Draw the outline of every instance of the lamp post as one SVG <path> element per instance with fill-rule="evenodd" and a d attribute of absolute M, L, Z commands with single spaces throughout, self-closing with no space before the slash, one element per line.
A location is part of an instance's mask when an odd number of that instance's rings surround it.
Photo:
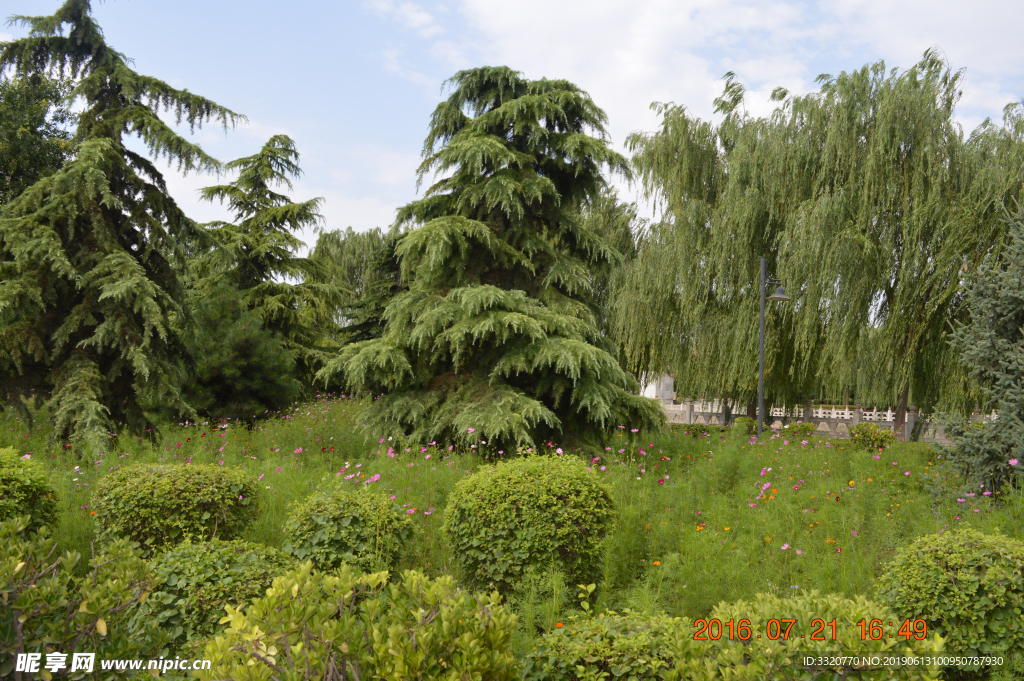
<path fill-rule="evenodd" d="M 764 352 L 766 288 L 770 285 L 777 285 L 775 293 L 767 297 L 767 300 L 784 302 L 792 300 L 784 294 L 781 280 L 767 277 L 767 261 L 763 256 L 760 260 L 760 344 L 759 371 L 758 404 L 757 439 L 761 440 L 764 417 L 763 395 L 764 389 Z"/>

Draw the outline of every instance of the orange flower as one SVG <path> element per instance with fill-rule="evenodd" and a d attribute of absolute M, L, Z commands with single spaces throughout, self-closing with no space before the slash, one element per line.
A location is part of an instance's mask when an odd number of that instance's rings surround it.
<path fill-rule="evenodd" d="M 559 622 L 555 624 L 556 628 L 561 628 L 565 625 L 563 623 Z"/>
<path fill-rule="evenodd" d="M 96 511 L 91 511 L 89 515 L 95 515 L 96 513 Z"/>
<path fill-rule="evenodd" d="M 777 489 L 773 488 L 772 489 L 772 494 L 777 493 Z"/>
<path fill-rule="evenodd" d="M 662 563 L 659 561 L 653 561 L 653 565 L 659 565 Z"/>

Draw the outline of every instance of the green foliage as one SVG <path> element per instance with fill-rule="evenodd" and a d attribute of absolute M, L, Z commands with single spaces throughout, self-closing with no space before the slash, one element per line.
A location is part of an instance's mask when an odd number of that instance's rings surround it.
<path fill-rule="evenodd" d="M 317 226 L 322 219 L 319 213 L 322 197 L 297 204 L 274 188 L 292 188 L 291 178 L 300 176 L 299 155 L 292 140 L 284 135 L 275 135 L 254 155 L 225 163 L 225 169 L 238 172 L 238 178 L 229 184 L 203 188 L 201 199 L 225 203 L 235 215 L 235 223 L 215 222 L 207 224 L 207 234 L 216 246 L 195 266 L 199 273 L 192 292 L 192 297 L 203 298 L 227 283 L 240 291 L 245 307 L 258 313 L 266 330 L 281 337 L 287 349 L 296 356 L 296 374 L 306 382 L 325 359 L 324 328 L 333 324 L 335 311 L 341 302 L 341 289 L 326 280 L 319 261 L 295 255 L 304 244 L 295 232 Z M 288 283 L 289 278 L 300 283 Z"/>
<path fill-rule="evenodd" d="M 338 313 L 337 340 L 341 343 L 357 342 L 381 337 L 386 323 L 385 310 L 396 294 L 406 289 L 400 282 L 400 262 L 395 252 L 402 235 L 396 228 L 386 234 L 378 228 L 360 233 L 354 232 L 350 226 L 345 232 L 335 231 L 321 234 L 310 258 L 323 265 L 327 279 L 344 291 L 344 300 Z"/>
<path fill-rule="evenodd" d="M 689 424 L 674 424 L 674 428 L 694 438 L 721 435 L 725 432 L 725 427 L 714 424 L 693 423 Z"/>
<path fill-rule="evenodd" d="M 667 681 L 697 680 L 702 681 L 725 678 L 747 681 L 770 678 L 814 678 L 814 674 L 828 674 L 827 678 L 843 678 L 853 673 L 859 678 L 880 681 L 892 679 L 919 680 L 940 678 L 938 667 L 921 665 L 881 666 L 865 669 L 851 657 L 866 655 L 913 656 L 944 651 L 943 640 L 933 634 L 925 640 L 899 639 L 862 640 L 856 621 L 877 619 L 887 623 L 895 620 L 887 609 L 860 596 L 854 599 L 812 591 L 788 598 L 759 593 L 755 600 L 718 604 L 708 617 L 724 623 L 731 619 L 736 627 L 736 639 L 730 642 L 726 626 L 718 640 L 694 641 L 696 630 L 693 626 L 678 628 L 668 650 L 676 663 L 663 678 Z M 768 635 L 769 620 L 796 619 L 787 639 L 771 640 Z M 802 659 L 806 656 L 812 657 L 849 658 L 831 665 L 805 666 Z M 818 632 L 821 641 L 811 640 L 818 619 L 828 622 L 836 619 L 836 637 L 833 641 L 830 627 Z M 738 625 L 744 620 L 749 621 L 750 631 L 739 632 Z"/>
<path fill-rule="evenodd" d="M 452 94 L 434 110 L 419 179 L 433 173 L 443 178 L 427 190 L 424 198 L 400 209 L 397 224 L 413 226 L 396 247 L 403 281 L 410 289 L 395 296 L 385 310 L 386 326 L 381 338 L 350 344 L 316 376 L 324 382 L 340 376 L 350 387 L 378 395 L 367 414 L 370 431 L 417 441 L 471 444 L 483 440 L 504 452 L 557 439 L 561 444 L 597 443 L 617 424 L 656 429 L 665 419 L 658 402 L 637 395 L 639 386 L 619 365 L 614 344 L 601 332 L 595 311 L 593 281 L 621 263 L 623 256 L 579 218 L 582 205 L 597 200 L 606 183 L 600 172 L 602 165 L 627 174 L 626 160 L 606 146 L 605 115 L 582 90 L 563 80 L 527 80 L 506 67 L 486 67 L 457 73 L 451 80 Z"/>
<path fill-rule="evenodd" d="M 513 681 L 519 678 L 517 665 L 509 647 L 516 620 L 500 603 L 499 595 L 473 596 L 458 588 L 451 576 L 431 580 L 417 572 L 407 571 L 385 591 L 387 572 L 360 575 L 347 565 L 332 573 L 318 573 L 309 564 L 276 579 L 264 598 L 253 601 L 244 611 L 228 606 L 224 632 L 208 645 L 202 657 L 212 660 L 212 670 L 194 673 L 202 681 L 230 678 L 240 681 L 262 681 L 270 677 L 290 681 L 332 678 L 365 679 L 486 679 L 496 681 Z"/>
<path fill-rule="evenodd" d="M 141 617 L 150 618 L 169 635 L 172 654 L 180 651 L 190 643 L 189 656 L 195 658 L 201 650 L 196 649 L 196 644 L 214 633 L 227 605 L 242 607 L 252 599 L 263 597 L 275 578 L 295 567 L 294 559 L 277 549 L 238 540 L 230 542 L 215 540 L 204 543 L 185 543 L 167 550 L 151 561 L 153 591 L 143 606 Z"/>
<path fill-rule="evenodd" d="M 1010 460 L 1024 461 L 1024 211 L 1019 211 L 1009 219 L 1009 244 L 1000 256 L 989 258 L 979 267 L 977 277 L 967 290 L 967 303 L 970 310 L 970 321 L 959 327 L 954 335 L 953 345 L 961 354 L 963 364 L 969 369 L 971 378 L 979 384 L 987 409 L 992 406 L 998 410 L 998 419 L 977 429 L 962 421 L 951 421 L 945 429 L 956 444 L 944 452 L 968 480 L 994 491 L 1012 480 L 1015 468 L 1009 464 Z"/>
<path fill-rule="evenodd" d="M 19 516 L 30 516 L 28 527 L 33 532 L 44 526 L 54 529 L 58 522 L 56 494 L 44 469 L 38 464 L 30 460 L 23 459 L 14 448 L 0 448 L 0 522 Z"/>
<path fill-rule="evenodd" d="M 532 456 L 480 468 L 476 473 L 457 483 L 450 495 L 444 516 L 444 530 L 461 578 L 472 588 L 495 588 L 506 594 L 530 571 L 542 571 L 554 564 L 571 584 L 598 582 L 602 542 L 615 517 L 614 504 L 609 490 L 581 460 L 566 456 Z"/>
<path fill-rule="evenodd" d="M 218 169 L 219 163 L 179 135 L 157 116 L 160 109 L 172 112 L 176 122 L 195 128 L 212 119 L 226 126 L 243 118 L 206 99 L 131 70 L 129 59 L 107 45 L 91 14 L 90 0 L 67 0 L 52 17 L 14 17 L 12 21 L 29 27 L 29 36 L 0 44 L 0 71 L 11 68 L 19 79 L 56 73 L 75 82 L 66 103 L 79 108 L 75 156 L 58 171 L 35 182 L 0 211 L 0 359 L 0 377 L 45 394 L 54 418 L 53 440 L 87 441 L 97 452 L 108 445 L 112 433 L 152 437 L 154 426 L 141 405 L 146 401 L 189 412 L 180 395 L 181 322 L 185 315 L 183 289 L 171 263 L 184 258 L 180 241 L 196 234 L 195 225 L 184 215 L 167 192 L 165 181 L 153 161 L 125 147 L 124 138 L 137 134 L 152 157 L 175 161 L 181 171 Z"/>
<path fill-rule="evenodd" d="M 661 679 L 674 662 L 669 645 L 678 630 L 693 631 L 688 622 L 663 616 L 646 617 L 627 611 L 621 614 L 610 611 L 593 618 L 571 617 L 563 629 L 557 629 L 540 639 L 536 647 L 525 656 L 523 667 L 525 681 L 597 681 L 605 678 L 647 680 Z"/>
<path fill-rule="evenodd" d="M 791 437 L 806 437 L 814 434 L 817 430 L 816 424 L 809 422 L 807 423 L 792 423 L 784 425 L 779 432 L 783 435 L 787 435 Z"/>
<path fill-rule="evenodd" d="M 792 403 L 824 386 L 824 399 L 843 399 L 852 392 L 865 402 L 897 406 L 898 424 L 911 394 L 918 405 L 969 400 L 972 391 L 947 342 L 950 322 L 964 318 L 964 282 L 986 253 L 998 249 L 1005 233 L 998 212 L 1021 193 L 1020 168 L 1024 160 L 1024 104 L 1007 106 L 1002 126 L 986 121 L 967 137 L 955 113 L 963 78 L 934 49 L 908 70 L 890 69 L 880 62 L 834 76 L 821 75 L 818 91 L 794 96 L 779 87 L 771 98 L 779 105 L 769 116 L 752 117 L 743 105 L 744 89 L 731 72 L 715 105 L 720 123 L 697 119 L 684 105 L 655 104 L 662 123 L 657 132 L 632 134 L 626 139 L 646 195 L 665 209 L 666 218 L 650 228 L 617 288 L 615 328 L 631 371 L 672 374 L 680 394 L 731 396 L 742 403 L 757 394 L 758 378 L 749 361 L 758 354 L 760 257 L 767 257 L 769 274 L 798 285 L 786 289 L 794 301 L 765 307 L 765 395 L 769 403 Z"/>
<path fill-rule="evenodd" d="M 301 385 L 294 377 L 294 359 L 278 336 L 263 328 L 263 321 L 258 311 L 244 309 L 239 293 L 229 286 L 223 286 L 201 299 L 194 314 L 194 327 L 185 339 L 196 364 L 194 377 L 185 385 L 184 394 L 189 403 L 196 411 L 213 419 L 238 418 L 249 422 L 268 411 L 278 411 L 292 404 L 301 393 Z"/>
<path fill-rule="evenodd" d="M 98 538 L 109 540 L 122 537 L 138 543 L 144 552 L 149 553 L 186 541 L 199 542 L 218 538 L 229 539 L 237 537 L 258 515 L 258 487 L 245 472 L 240 469 L 198 464 L 157 464 L 122 467 L 105 476 L 95 488 L 92 505 L 96 514 Z"/>
<path fill-rule="evenodd" d="M 736 418 L 733 423 L 733 428 L 738 432 L 744 435 L 753 436 L 757 434 L 757 420 L 758 419 L 744 416 Z"/>
<path fill-rule="evenodd" d="M 924 618 L 928 623 L 929 631 L 938 631 L 947 641 L 947 648 L 959 653 L 985 655 L 1024 649 L 1024 543 L 1001 536 L 986 535 L 971 528 L 923 536 L 899 551 L 881 577 L 876 588 L 879 596 L 899 617 Z"/>
<path fill-rule="evenodd" d="M 283 549 L 302 561 L 311 560 L 318 569 L 325 570 L 338 567 L 344 563 L 364 570 L 393 569 L 398 560 L 402 545 L 412 534 L 413 526 L 406 513 L 389 499 L 386 494 L 365 488 L 350 490 L 339 484 L 329 483 L 328 487 L 315 493 L 293 509 L 284 527 L 285 543 Z"/>
<path fill-rule="evenodd" d="M 137 616 L 153 585 L 145 563 L 126 541 L 114 542 L 92 559 L 87 573 L 78 575 L 75 569 L 81 557 L 77 552 L 67 552 L 62 556 L 55 556 L 56 543 L 45 528 L 34 534 L 28 534 L 28 517 L 0 520 L 0 596 L 5 604 L 0 609 L 0 677 L 10 678 L 18 652 L 43 653 L 40 670 L 46 661 L 46 652 L 64 653 L 70 670 L 73 653 L 96 653 L 95 672 L 99 679 L 99 659 L 132 659 L 157 657 L 166 638 L 154 621 Z M 132 673 L 110 671 L 105 678 L 125 678 Z M 74 672 L 69 679 L 85 678 L 84 672 Z"/>
<path fill-rule="evenodd" d="M 897 440 L 895 433 L 891 429 L 885 428 L 880 428 L 876 423 L 870 422 L 863 422 L 850 427 L 849 431 L 851 440 L 856 447 L 869 450 L 875 450 L 891 446 L 895 444 Z"/>
<path fill-rule="evenodd" d="M 64 127 L 75 119 L 64 100 L 70 87 L 67 82 L 41 75 L 12 79 L 0 74 L 0 207 L 7 203 L 40 179 L 57 171 L 72 153 L 71 135 Z"/>

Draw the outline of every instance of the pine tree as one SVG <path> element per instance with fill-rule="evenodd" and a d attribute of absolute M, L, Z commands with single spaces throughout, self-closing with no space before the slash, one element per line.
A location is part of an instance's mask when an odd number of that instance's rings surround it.
<path fill-rule="evenodd" d="M 300 176 L 299 155 L 292 140 L 282 134 L 271 138 L 257 154 L 229 162 L 223 167 L 228 171 L 239 171 L 237 179 L 227 184 L 204 188 L 201 193 L 202 200 L 224 202 L 235 215 L 235 223 L 215 222 L 204 225 L 214 245 L 198 266 L 203 275 L 195 285 L 192 295 L 201 298 L 219 289 L 225 281 L 240 291 L 246 308 L 259 312 L 266 330 L 281 337 L 287 349 L 296 356 L 297 374 L 307 384 L 326 357 L 325 338 L 333 321 L 332 314 L 341 301 L 342 289 L 326 280 L 318 260 L 297 256 L 304 244 L 294 233 L 306 227 L 317 227 L 322 220 L 319 210 L 321 197 L 298 203 L 274 189 L 280 186 L 292 188 L 291 178 Z"/>
<path fill-rule="evenodd" d="M 399 210 L 398 224 L 414 225 L 397 246 L 403 280 L 410 287 L 388 304 L 383 337 L 349 345 L 317 375 L 321 381 L 341 373 L 352 386 L 381 395 L 372 405 L 368 423 L 375 433 L 401 436 L 415 441 L 474 442 L 480 439 L 501 450 L 553 440 L 572 445 L 597 442 L 618 425 L 650 429 L 665 419 L 658 402 L 636 395 L 637 383 L 617 364 L 614 345 L 600 333 L 592 301 L 592 276 L 621 263 L 622 257 L 604 238 L 585 228 L 578 212 L 585 202 L 597 200 L 605 183 L 601 167 L 627 174 L 627 161 L 606 146 L 605 115 L 577 86 L 562 80 L 529 81 L 504 66 L 460 71 L 449 82 L 452 92 L 434 111 L 419 173 L 421 182 L 431 172 L 441 177 L 421 199 Z"/>
<path fill-rule="evenodd" d="M 28 37 L 0 45 L 0 69 L 13 69 L 19 78 L 55 72 L 76 82 L 70 96 L 82 106 L 75 138 L 76 154 L 61 170 L 35 183 L 0 212 L 0 376 L 11 376 L 3 392 L 17 405 L 17 391 L 27 387 L 48 392 L 56 439 L 86 440 L 101 448 L 112 433 L 153 434 L 156 430 L 142 408 L 144 399 L 188 411 L 179 391 L 183 349 L 180 334 L 185 314 L 182 288 L 170 264 L 180 238 L 196 230 L 168 194 L 164 180 L 152 161 L 124 146 L 125 135 L 138 134 L 153 157 L 164 157 L 184 172 L 219 168 L 217 162 L 166 125 L 157 115 L 162 108 L 193 128 L 213 119 L 226 128 L 242 118 L 211 101 L 131 70 L 128 59 L 108 46 L 91 14 L 89 0 L 68 0 L 53 16 L 13 18 L 31 29 Z"/>
<path fill-rule="evenodd" d="M 985 399 L 982 406 L 985 412 L 997 409 L 999 419 L 979 427 L 955 419 L 947 427 L 947 432 L 957 444 L 947 451 L 947 457 L 972 484 L 984 484 L 986 490 L 994 491 L 1013 478 L 1015 472 L 1024 473 L 1024 211 L 1018 211 L 1009 221 L 1009 246 L 1000 254 L 991 255 L 978 267 L 977 277 L 967 289 L 966 302 L 970 315 L 968 323 L 960 325 L 953 335 L 952 345 L 960 354 L 964 365 L 969 368 L 971 379 L 977 382 Z"/>
<path fill-rule="evenodd" d="M 196 362 L 194 374 L 186 383 L 184 391 L 187 402 L 201 414 L 212 419 L 239 419 L 250 423 L 268 411 L 278 411 L 288 406 L 299 397 L 302 385 L 294 378 L 294 359 L 280 338 L 263 327 L 263 320 L 258 311 L 247 309 L 242 294 L 229 285 L 212 292 L 197 304 L 193 317 L 194 322 L 186 333 L 186 342 Z"/>

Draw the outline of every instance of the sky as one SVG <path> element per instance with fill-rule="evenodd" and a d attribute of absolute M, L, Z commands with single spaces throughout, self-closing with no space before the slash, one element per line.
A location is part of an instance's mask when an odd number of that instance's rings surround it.
<path fill-rule="evenodd" d="M 940 48 L 952 68 L 966 70 L 957 116 L 967 133 L 988 117 L 1000 122 L 1004 105 L 1024 98 L 1024 44 L 1018 30 L 1024 23 L 1024 2 L 1013 0 L 839 0 L 820 2 L 757 0 L 449 0 L 445 2 L 382 0 L 268 2 L 255 0 L 94 0 L 94 13 L 110 45 L 134 60 L 135 70 L 209 98 L 247 117 L 248 122 L 226 132 L 211 124 L 190 137 L 221 162 L 253 154 L 274 134 L 287 134 L 295 141 L 304 173 L 290 193 L 295 201 L 323 197 L 323 228 L 364 230 L 391 225 L 398 207 L 418 198 L 416 171 L 431 112 L 444 97 L 443 81 L 459 70 L 485 65 L 508 65 L 529 78 L 564 78 L 583 88 L 608 113 L 611 144 L 620 151 L 629 132 L 654 130 L 659 123 L 651 102 L 676 102 L 701 118 L 712 118 L 713 99 L 722 92 L 722 75 L 731 70 L 747 90 L 745 107 L 756 116 L 771 112 L 768 94 L 779 85 L 794 93 L 813 92 L 818 74 L 851 71 L 878 60 L 905 70 L 929 48 Z M 197 201 L 197 189 L 230 179 L 207 175 L 184 176 L 169 167 L 165 173 L 171 193 L 190 216 L 199 221 L 231 219 L 222 206 Z M 59 6 L 59 0 L 4 0 L 4 14 L 49 15 Z M 623 198 L 640 201 L 642 215 L 653 214 L 633 187 L 617 181 Z M 0 41 L 26 35 L 23 27 L 0 27 Z M 310 231 L 301 236 L 310 244 L 317 236 Z"/>

